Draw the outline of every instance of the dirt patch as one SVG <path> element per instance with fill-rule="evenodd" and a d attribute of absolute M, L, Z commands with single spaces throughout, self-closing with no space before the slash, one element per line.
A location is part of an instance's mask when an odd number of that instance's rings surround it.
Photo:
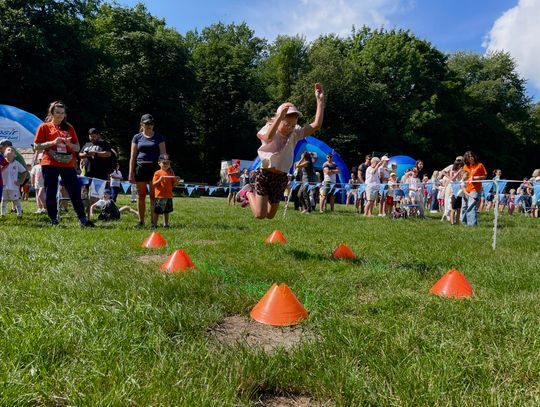
<path fill-rule="evenodd" d="M 256 406 L 261 407 L 329 407 L 334 405 L 333 403 L 325 402 L 324 403 L 315 401 L 309 397 L 303 396 L 274 396 L 262 400 L 256 403 Z"/>
<path fill-rule="evenodd" d="M 153 254 L 149 254 L 147 255 L 142 255 L 138 257 L 137 258 L 138 261 L 145 264 L 156 263 L 164 263 L 168 256 L 166 255 Z"/>
<path fill-rule="evenodd" d="M 253 348 L 261 348 L 267 352 L 271 353 L 280 347 L 289 350 L 303 342 L 318 340 L 317 336 L 307 330 L 301 326 L 279 327 L 262 324 L 244 316 L 234 315 L 224 319 L 224 321 L 212 327 L 208 331 L 209 337 L 223 344 L 228 345 L 241 343 Z"/>

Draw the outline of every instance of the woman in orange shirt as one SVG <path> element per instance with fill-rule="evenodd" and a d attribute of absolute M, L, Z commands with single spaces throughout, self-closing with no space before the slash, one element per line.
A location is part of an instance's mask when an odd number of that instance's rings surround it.
<path fill-rule="evenodd" d="M 465 189 L 465 196 L 462 201 L 461 220 L 462 224 L 469 226 L 473 226 L 477 225 L 477 217 L 478 205 L 480 201 L 480 197 L 482 192 L 482 183 L 477 181 L 485 180 L 487 175 L 486 169 L 482 163 L 478 162 L 478 159 L 475 153 L 471 151 L 467 151 L 463 156 L 466 165 L 463 168 L 467 173 Z"/>
<path fill-rule="evenodd" d="M 81 149 L 73 126 L 66 121 L 66 106 L 60 101 L 54 101 L 49 106 L 47 116 L 42 124 L 37 128 L 34 144 L 35 151 L 43 151 L 41 165 L 45 188 L 47 212 L 53 226 L 58 224 L 58 211 L 57 202 L 58 178 L 61 178 L 68 193 L 74 209 L 83 227 L 94 227 L 93 223 L 87 219 L 81 196 L 81 188 L 76 171 L 76 153 Z"/>

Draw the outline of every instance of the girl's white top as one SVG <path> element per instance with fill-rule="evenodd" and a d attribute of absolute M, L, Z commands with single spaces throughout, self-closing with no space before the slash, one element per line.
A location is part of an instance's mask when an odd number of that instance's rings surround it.
<path fill-rule="evenodd" d="M 258 150 L 258 155 L 263 163 L 267 162 L 268 163 L 267 167 L 273 168 L 282 172 L 288 173 L 293 163 L 294 157 L 294 150 L 298 141 L 304 138 L 304 130 L 298 124 L 288 137 L 283 136 L 278 130 L 270 142 L 267 139 L 267 134 L 271 124 L 267 124 L 257 133 L 257 137 L 261 140 L 262 145 Z M 264 168 L 266 165 L 262 164 Z"/>

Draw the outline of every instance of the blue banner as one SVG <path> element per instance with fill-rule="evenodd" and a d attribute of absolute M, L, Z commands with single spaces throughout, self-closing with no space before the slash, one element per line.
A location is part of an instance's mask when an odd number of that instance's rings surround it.
<path fill-rule="evenodd" d="M 498 191 L 499 193 L 504 191 L 505 186 L 506 188 L 507 181 L 505 180 L 497 180 L 493 182 L 496 182 L 498 187 Z"/>
<path fill-rule="evenodd" d="M 191 196 L 195 188 L 196 187 L 186 187 L 187 189 L 188 195 Z"/>
<path fill-rule="evenodd" d="M 366 186 L 365 184 L 360 184 L 357 191 L 358 196 L 360 196 L 365 192 Z"/>
<path fill-rule="evenodd" d="M 121 182 L 121 186 L 125 194 L 126 193 L 127 193 L 131 186 L 131 183 L 129 182 Z"/>
<path fill-rule="evenodd" d="M 451 185 L 452 192 L 455 197 L 457 197 L 461 189 L 461 182 L 452 182 Z"/>
<path fill-rule="evenodd" d="M 80 179 L 81 184 L 85 186 L 90 184 L 91 180 L 92 179 L 85 176 L 79 176 L 79 181 Z"/>
<path fill-rule="evenodd" d="M 333 190 L 336 184 L 330 184 L 329 194 L 332 194 L 332 190 Z"/>
<path fill-rule="evenodd" d="M 215 187 L 209 187 L 209 195 L 211 195 L 215 192 L 217 188 Z"/>
<path fill-rule="evenodd" d="M 490 196 L 489 195 L 491 190 L 493 186 L 493 181 L 489 181 L 491 182 L 486 182 L 482 184 L 483 191 L 484 197 Z"/>
<path fill-rule="evenodd" d="M 407 184 L 402 184 L 401 186 L 400 184 L 400 189 L 405 193 L 403 194 L 408 194 L 409 192 L 409 185 Z"/>
<path fill-rule="evenodd" d="M 291 189 L 294 190 L 298 184 L 296 180 L 293 180 L 291 183 Z"/>

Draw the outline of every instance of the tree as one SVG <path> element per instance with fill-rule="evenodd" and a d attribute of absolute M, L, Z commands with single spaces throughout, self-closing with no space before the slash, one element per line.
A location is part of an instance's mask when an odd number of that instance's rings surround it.
<path fill-rule="evenodd" d="M 257 120 L 249 113 L 260 111 L 256 106 L 265 100 L 263 89 L 258 80 L 256 69 L 260 61 L 262 51 L 266 42 L 256 37 L 246 24 L 235 25 L 218 23 L 204 29 L 200 34 L 193 32 L 188 34 L 192 58 L 192 64 L 197 80 L 198 96 L 191 110 L 196 124 L 196 133 L 192 140 L 197 152 L 195 156 L 201 169 L 202 177 L 206 179 L 214 179 L 219 173 L 219 160 L 237 157 L 252 157 L 258 145 L 256 134 Z"/>
<path fill-rule="evenodd" d="M 184 154 L 189 156 L 188 135 L 192 125 L 188 110 L 195 93 L 194 76 L 189 66 L 189 52 L 184 40 L 175 30 L 167 28 L 164 21 L 151 16 L 142 4 L 129 8 L 103 4 L 99 13 L 92 21 L 93 37 L 90 43 L 97 51 L 99 56 L 98 67 L 91 77 L 92 91 L 88 99 L 92 101 L 92 111 L 94 118 L 109 132 L 109 138 L 115 142 L 124 153 L 124 158 L 128 157 L 131 137 L 138 131 L 140 117 L 144 113 L 152 113 L 156 121 L 156 130 L 167 136 L 167 149 L 180 170 L 186 170 L 181 158 Z"/>
<path fill-rule="evenodd" d="M 516 71 L 515 62 L 509 54 L 501 52 L 491 53 L 484 56 L 468 53 L 458 52 L 450 57 L 448 65 L 463 85 L 463 95 L 461 99 L 463 114 L 461 122 L 460 134 L 455 135 L 454 142 L 459 141 L 462 151 L 470 149 L 478 153 L 488 168 L 502 167 L 504 174 L 518 176 L 528 170 L 527 165 L 521 158 L 526 151 L 527 140 L 534 136 L 534 131 L 530 124 L 530 101 L 525 92 L 525 82 Z"/>
<path fill-rule="evenodd" d="M 0 72 L 3 79 L 0 83 L 0 91 L 4 103 L 20 106 L 40 116 L 44 116 L 47 104 L 55 99 L 63 99 L 76 113 L 82 105 L 87 92 L 87 79 L 95 66 L 92 51 L 85 45 L 88 34 L 87 19 L 96 14 L 100 1 L 84 1 L 68 0 L 60 2 L 52 0 L 4 0 L 0 4 Z"/>

